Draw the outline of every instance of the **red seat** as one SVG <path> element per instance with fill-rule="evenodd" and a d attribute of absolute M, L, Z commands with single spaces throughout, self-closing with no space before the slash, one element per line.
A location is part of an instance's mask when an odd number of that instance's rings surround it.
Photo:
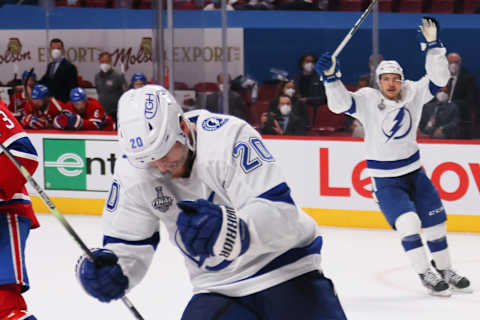
<path fill-rule="evenodd" d="M 379 0 L 378 2 L 378 6 L 379 12 L 392 12 L 393 10 L 393 0 Z"/>
<path fill-rule="evenodd" d="M 328 135 L 338 131 L 344 130 L 346 128 L 345 123 L 345 114 L 336 114 L 330 111 L 327 105 L 322 105 L 317 107 L 315 114 L 315 120 L 313 126 L 311 130 L 314 135 Z"/>
<path fill-rule="evenodd" d="M 275 99 L 277 97 L 279 89 L 280 89 L 281 83 L 280 81 L 276 81 L 274 82 L 263 82 L 260 86 L 258 92 L 258 100 L 266 100 L 270 101 Z"/>
<path fill-rule="evenodd" d="M 362 0 L 340 0 L 339 3 L 338 11 L 362 11 L 363 5 Z"/>
<path fill-rule="evenodd" d="M 109 0 L 85 0 L 84 3 L 85 7 L 106 8 L 111 6 L 111 5 Z"/>
<path fill-rule="evenodd" d="M 444 13 L 454 13 L 455 5 L 455 0 L 431 0 L 431 2 L 429 8 L 426 8 L 425 12 Z"/>
<path fill-rule="evenodd" d="M 213 82 L 200 82 L 196 84 L 195 84 L 193 88 L 196 92 L 214 92 L 219 90 L 217 83 Z"/>
<path fill-rule="evenodd" d="M 397 4 L 398 5 L 394 5 L 393 11 L 398 12 L 420 13 L 421 13 L 423 9 L 423 0 L 399 0 Z"/>
<path fill-rule="evenodd" d="M 352 92 L 355 92 L 357 89 L 357 85 L 355 84 L 345 84 L 345 86 L 347 89 L 348 90 Z"/>
<path fill-rule="evenodd" d="M 474 13 L 475 11 L 476 10 L 480 8 L 480 0 L 464 0 L 463 3 L 463 7 L 461 11 L 465 13 Z"/>
<path fill-rule="evenodd" d="M 138 5 L 137 6 L 138 9 L 152 9 L 152 0 L 140 0 Z M 163 1 L 164 4 L 166 4 L 166 1 Z"/>
<path fill-rule="evenodd" d="M 178 90 L 189 90 L 189 88 L 187 84 L 183 82 L 175 82 L 175 89 Z"/>
<path fill-rule="evenodd" d="M 269 107 L 270 103 L 271 102 L 263 100 L 259 100 L 254 103 L 251 106 L 249 110 L 248 120 L 250 124 L 256 128 L 259 128 L 260 124 L 260 118 L 263 113 L 268 112 Z"/>

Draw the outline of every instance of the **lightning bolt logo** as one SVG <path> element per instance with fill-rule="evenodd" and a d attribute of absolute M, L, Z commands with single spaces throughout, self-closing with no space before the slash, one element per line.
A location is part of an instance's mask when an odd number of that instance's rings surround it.
<path fill-rule="evenodd" d="M 383 132 L 387 138 L 387 142 L 393 138 L 394 140 L 401 139 L 407 135 L 411 131 L 412 122 L 410 114 L 405 107 L 401 107 L 395 116 L 392 122 L 393 124 L 391 127 L 391 129 L 383 130 Z M 408 129 L 403 132 L 402 127 L 407 124 L 403 122 L 408 122 Z M 398 137 L 397 135 L 401 132 L 401 133 Z"/>

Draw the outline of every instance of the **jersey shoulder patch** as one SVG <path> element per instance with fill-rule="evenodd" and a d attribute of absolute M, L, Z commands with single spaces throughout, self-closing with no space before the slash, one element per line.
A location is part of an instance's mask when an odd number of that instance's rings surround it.
<path fill-rule="evenodd" d="M 215 131 L 222 127 L 224 125 L 229 121 L 229 120 L 230 119 L 217 116 L 210 116 L 202 121 L 201 128 L 207 131 Z"/>

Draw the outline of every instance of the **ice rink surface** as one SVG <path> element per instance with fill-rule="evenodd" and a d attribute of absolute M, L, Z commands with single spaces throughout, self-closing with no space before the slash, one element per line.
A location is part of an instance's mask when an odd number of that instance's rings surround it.
<path fill-rule="evenodd" d="M 359 320 L 455 320 L 480 319 L 480 234 L 450 233 L 448 238 L 455 269 L 471 279 L 475 292 L 471 294 L 455 294 L 449 298 L 434 297 L 427 295 L 417 276 L 410 267 L 396 234 L 390 230 L 331 228 L 322 228 L 324 234 L 323 261 L 322 266 L 326 275 L 334 281 L 348 319 Z M 81 252 L 78 246 L 55 218 L 51 215 L 38 215 L 42 227 L 32 231 L 27 246 L 27 258 L 31 288 L 25 295 L 30 310 L 41 320 L 88 320 L 135 319 L 120 300 L 109 304 L 100 303 L 87 295 L 76 280 L 74 272 L 75 263 Z M 179 320 L 182 312 L 191 295 L 191 287 L 183 263 L 183 258 L 168 241 L 166 233 L 163 229 L 163 237 L 149 271 L 141 284 L 127 295 L 146 320 Z M 102 235 L 101 218 L 96 216 L 79 216 L 69 215 L 65 217 L 89 247 L 101 246 Z"/>

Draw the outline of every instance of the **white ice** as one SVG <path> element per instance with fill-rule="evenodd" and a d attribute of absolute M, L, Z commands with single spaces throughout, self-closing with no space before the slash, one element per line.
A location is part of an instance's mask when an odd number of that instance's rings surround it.
<path fill-rule="evenodd" d="M 334 281 L 348 319 L 359 320 L 394 320 L 398 319 L 445 320 L 477 319 L 480 305 L 480 260 L 479 256 L 480 234 L 452 233 L 448 236 L 454 267 L 471 279 L 475 292 L 471 294 L 455 294 L 449 298 L 434 297 L 427 294 L 409 265 L 396 234 L 390 230 L 334 228 L 323 228 L 325 239 L 322 264 L 325 274 Z M 26 251 L 31 288 L 25 295 L 30 310 L 41 320 L 68 320 L 135 319 L 121 301 L 106 304 L 98 302 L 85 293 L 75 278 L 74 267 L 81 250 L 56 219 L 51 215 L 39 215 L 41 228 L 32 231 Z M 146 320 L 179 320 L 183 310 L 191 295 L 191 286 L 183 264 L 183 258 L 165 237 L 158 248 L 153 264 L 142 283 L 127 295 Z M 102 237 L 100 217 L 69 215 L 65 217 L 89 247 L 100 247 Z"/>

